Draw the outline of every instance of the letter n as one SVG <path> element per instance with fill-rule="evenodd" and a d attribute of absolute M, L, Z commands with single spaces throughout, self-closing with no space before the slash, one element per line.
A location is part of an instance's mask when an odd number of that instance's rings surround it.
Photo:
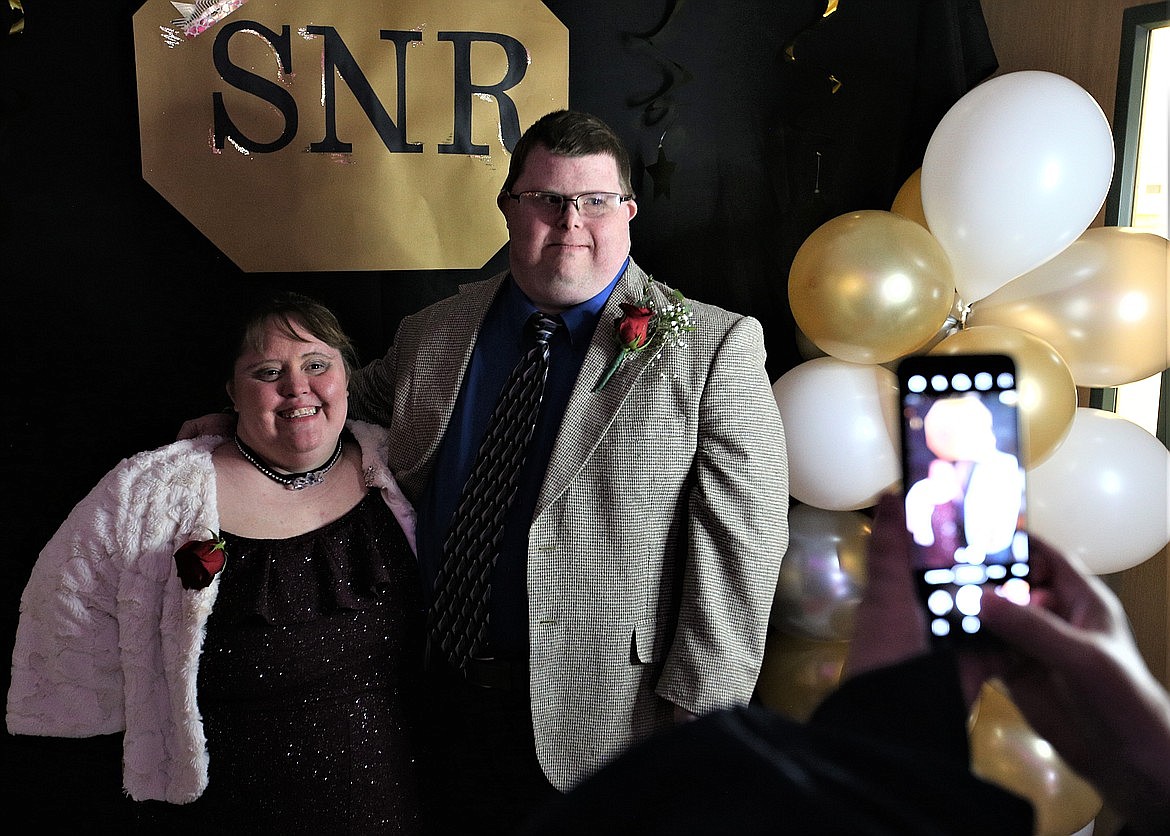
<path fill-rule="evenodd" d="M 406 47 L 409 41 L 421 40 L 421 33 L 381 31 L 381 39 L 394 41 L 396 47 L 397 69 L 397 123 L 391 119 L 347 47 L 333 27 L 308 25 L 306 32 L 323 35 L 325 39 L 323 69 L 325 116 L 325 135 L 322 141 L 310 144 L 310 151 L 321 153 L 347 153 L 352 151 L 352 143 L 339 141 L 336 128 L 335 70 L 346 83 L 388 150 L 393 153 L 421 153 L 423 145 L 406 143 Z"/>

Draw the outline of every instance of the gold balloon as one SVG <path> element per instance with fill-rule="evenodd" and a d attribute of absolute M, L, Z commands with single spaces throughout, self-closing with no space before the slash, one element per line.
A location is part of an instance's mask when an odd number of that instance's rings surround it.
<path fill-rule="evenodd" d="M 1090 229 L 1054 258 L 973 304 L 968 320 L 969 324 L 1014 326 L 1035 334 L 1050 343 L 1065 359 L 1077 385 L 1087 387 L 1110 387 L 1141 380 L 1170 367 L 1170 335 L 1168 331 L 1170 272 L 1170 243 L 1161 236 L 1125 228 L 1105 227 Z"/>
<path fill-rule="evenodd" d="M 950 311 L 938 330 L 926 343 L 910 354 L 921 354 L 928 353 L 944 339 L 956 333 L 961 327 L 967 312 L 965 303 L 956 295 Z M 881 365 L 896 374 L 898 365 L 905 356 L 903 355 Z"/>
<path fill-rule="evenodd" d="M 930 229 L 923 210 L 921 196 L 921 168 L 919 168 L 906 180 L 898 192 L 891 206 L 891 211 L 915 222 L 925 228 Z"/>
<path fill-rule="evenodd" d="M 880 364 L 920 349 L 936 335 L 954 304 L 955 292 L 950 264 L 940 245 L 921 225 L 891 212 L 868 210 L 835 217 L 815 230 L 798 249 L 789 273 L 789 299 L 795 321 L 806 336 L 828 354 L 851 363 Z"/>
<path fill-rule="evenodd" d="M 1059 353 L 1047 342 L 1029 333 L 1010 327 L 986 325 L 966 327 L 943 340 L 928 353 L 933 354 L 952 354 L 1002 353 L 1014 357 L 1017 368 L 1023 459 L 1026 469 L 1037 465 L 1054 451 L 1069 432 L 1077 406 L 1076 388 L 1070 371 Z"/>
<path fill-rule="evenodd" d="M 795 327 L 795 335 L 798 354 L 802 359 L 809 360 L 827 356 L 827 354 L 808 338 L 799 327 Z"/>
<path fill-rule="evenodd" d="M 766 643 L 763 661 L 756 688 L 759 699 L 766 707 L 799 721 L 806 721 L 823 699 L 838 687 L 849 646 L 849 641 L 830 641 L 805 638 L 778 631 L 770 631 Z"/>
<path fill-rule="evenodd" d="M 1030 801 L 1036 811 L 1035 832 L 1038 836 L 1068 836 L 1087 826 L 1102 809 L 1102 800 L 1090 784 L 1069 768 L 1048 742 L 1035 733 L 1000 686 L 990 683 L 985 684 L 972 711 L 969 728 L 973 772 L 980 777 Z"/>

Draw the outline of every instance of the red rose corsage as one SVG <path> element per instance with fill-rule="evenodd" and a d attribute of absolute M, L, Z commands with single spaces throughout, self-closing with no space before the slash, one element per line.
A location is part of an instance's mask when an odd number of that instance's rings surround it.
<path fill-rule="evenodd" d="M 222 570 L 226 558 L 225 541 L 220 535 L 213 533 L 213 538 L 205 540 L 193 540 L 186 543 L 175 552 L 174 557 L 178 574 L 184 588 L 196 590 L 205 588 L 210 585 L 215 575 Z"/>

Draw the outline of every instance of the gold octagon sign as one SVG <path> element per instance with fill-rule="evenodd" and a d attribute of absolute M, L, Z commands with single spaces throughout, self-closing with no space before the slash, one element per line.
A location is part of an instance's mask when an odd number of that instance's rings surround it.
<path fill-rule="evenodd" d="M 478 0 L 348 0 L 202 0 L 189 4 L 149 0 L 133 15 L 144 179 L 245 272 L 476 269 L 502 248 L 508 233 L 494 200 L 505 178 L 510 152 L 522 130 L 545 113 L 568 106 L 568 31 L 539 0 L 487 3 Z"/>

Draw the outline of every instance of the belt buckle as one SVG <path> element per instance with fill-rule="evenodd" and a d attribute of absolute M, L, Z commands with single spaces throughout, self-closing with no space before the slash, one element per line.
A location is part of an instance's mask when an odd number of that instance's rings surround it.
<path fill-rule="evenodd" d="M 513 684 L 511 680 L 511 664 L 506 660 L 497 659 L 494 657 L 472 657 L 467 660 L 465 672 L 468 683 L 477 687 L 488 689 L 510 690 Z"/>

